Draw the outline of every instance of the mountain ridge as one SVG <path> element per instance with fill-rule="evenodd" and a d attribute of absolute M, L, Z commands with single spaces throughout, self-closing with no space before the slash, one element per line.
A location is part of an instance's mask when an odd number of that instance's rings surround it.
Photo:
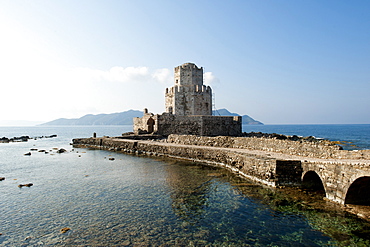
<path fill-rule="evenodd" d="M 248 115 L 242 115 L 242 123 L 244 125 L 263 125 L 263 123 L 254 119 Z M 216 110 L 214 110 L 213 113 L 214 116 L 241 116 L 237 113 L 233 113 L 224 108 Z"/>
<path fill-rule="evenodd" d="M 45 123 L 39 124 L 43 126 L 52 125 L 57 125 L 61 126 L 66 125 L 133 125 L 133 117 L 142 117 L 143 111 L 133 110 L 132 109 L 127 111 L 115 113 L 107 114 L 101 113 L 103 114 L 95 114 L 97 115 L 89 114 L 85 115 L 79 118 L 70 118 L 72 119 L 62 118 L 56 119 Z M 239 114 L 230 112 L 225 108 L 219 110 L 213 111 L 213 115 L 224 116 L 240 116 Z M 243 115 L 243 124 L 252 124 L 263 125 L 263 123 L 255 120 L 247 115 Z"/>

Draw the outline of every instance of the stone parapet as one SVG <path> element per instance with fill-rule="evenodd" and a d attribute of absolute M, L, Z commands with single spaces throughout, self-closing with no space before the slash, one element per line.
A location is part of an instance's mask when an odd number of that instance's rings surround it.
<path fill-rule="evenodd" d="M 164 156 L 191 160 L 193 161 L 206 162 L 215 165 L 224 167 L 240 174 L 245 177 L 262 183 L 267 185 L 274 186 L 280 185 L 275 176 L 276 164 L 276 159 L 274 158 L 259 154 L 239 152 L 238 150 L 230 150 L 222 148 L 194 146 L 172 144 L 161 141 L 150 141 L 110 138 L 83 138 L 81 139 L 73 139 L 73 145 L 77 147 L 96 148 L 120 152 L 136 154 L 141 154 L 153 156 Z"/>
<path fill-rule="evenodd" d="M 341 150 L 341 147 L 329 141 L 323 140 L 314 142 L 302 140 L 297 141 L 287 140 L 280 140 L 261 137 L 239 137 L 221 136 L 213 137 L 189 135 L 173 135 L 173 134 L 168 137 L 167 142 L 172 143 L 190 145 L 206 146 L 235 148 L 253 150 L 258 150 L 305 157 L 325 159 L 351 159 L 370 160 L 370 150 L 357 150 L 351 151 L 345 150 Z"/>
<path fill-rule="evenodd" d="M 129 139 L 122 139 L 129 137 L 111 138 L 107 137 L 74 139 L 72 144 L 76 147 L 98 148 L 113 151 L 140 155 L 159 156 L 164 156 L 208 163 L 229 169 L 247 178 L 272 186 L 302 186 L 313 183 L 317 185 L 322 184 L 325 195 L 329 200 L 342 204 L 349 203 L 365 203 L 367 206 L 370 202 L 366 193 L 370 187 L 370 160 L 358 159 L 328 159 L 291 155 L 293 153 L 303 154 L 302 148 L 307 147 L 318 156 L 329 153 L 334 157 L 336 152 L 344 152 L 350 156 L 351 151 L 339 150 L 327 143 L 323 144 L 285 141 L 252 137 L 236 138 L 223 136 L 215 137 L 170 135 L 167 139 L 160 139 L 156 138 L 151 140 Z M 288 147 L 288 151 L 284 153 L 282 147 Z M 273 141 L 277 147 L 269 146 Z M 367 153 L 368 149 L 363 151 Z"/>

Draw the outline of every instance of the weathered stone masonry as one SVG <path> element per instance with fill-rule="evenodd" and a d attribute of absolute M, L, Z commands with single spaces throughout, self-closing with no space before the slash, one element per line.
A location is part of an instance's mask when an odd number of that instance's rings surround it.
<path fill-rule="evenodd" d="M 354 151 L 341 150 L 336 146 L 326 142 L 320 143 L 300 142 L 284 140 L 277 140 L 264 138 L 234 137 L 206 137 L 183 135 L 171 135 L 166 139 L 161 141 L 147 140 L 136 140 L 113 138 L 97 138 L 73 139 L 74 144 L 83 147 L 92 147 L 132 153 L 142 153 L 148 155 L 161 155 L 213 163 L 235 171 L 246 177 L 271 186 L 300 186 L 313 174 L 318 177 L 324 188 L 327 198 L 338 203 L 369 204 L 369 198 L 367 193 L 370 189 L 370 150 Z M 309 155 L 304 151 L 309 149 Z"/>
<path fill-rule="evenodd" d="M 212 91 L 210 86 L 203 85 L 203 68 L 198 68 L 194 63 L 186 63 L 176 67 L 174 71 L 174 77 L 175 79 L 174 86 L 170 88 L 166 88 L 165 97 L 165 107 L 166 111 L 162 114 L 157 114 L 149 113 L 147 109 L 144 109 L 143 117 L 139 118 L 134 118 L 134 131 L 136 134 L 149 133 L 153 133 L 166 136 L 172 134 L 178 134 L 208 136 L 216 136 L 220 135 L 233 136 L 239 136 L 242 132 L 242 117 L 222 116 L 212 116 Z"/>
<path fill-rule="evenodd" d="M 105 149 L 115 151 L 119 151 L 131 153 L 152 155 L 156 155 L 173 157 L 199 161 L 204 162 L 208 162 L 226 167 L 234 171 L 242 173 L 247 177 L 257 181 L 270 185 L 275 185 L 274 172 L 274 166 L 275 159 L 252 153 L 248 154 L 240 153 L 236 150 L 230 150 L 222 148 L 195 146 L 190 147 L 187 145 L 169 144 L 164 142 L 152 141 L 135 140 L 108 138 L 87 138 L 85 139 L 74 139 L 72 143 L 78 147 L 92 147 Z"/>
<path fill-rule="evenodd" d="M 174 86 L 170 88 L 166 88 L 165 98 L 165 102 L 166 112 L 169 113 L 180 116 L 199 115 L 205 115 L 212 116 L 212 91 L 210 87 L 203 85 L 203 68 L 198 68 L 195 64 L 191 63 L 185 63 L 185 64 L 175 67 L 174 72 L 174 77 L 175 81 Z"/>

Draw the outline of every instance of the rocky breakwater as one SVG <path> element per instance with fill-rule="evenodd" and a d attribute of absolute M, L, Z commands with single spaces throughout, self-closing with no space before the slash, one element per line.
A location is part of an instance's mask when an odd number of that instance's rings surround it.
<path fill-rule="evenodd" d="M 181 145 L 190 145 L 220 147 L 226 147 L 231 149 L 249 152 L 257 152 L 266 157 L 270 157 L 275 159 L 274 163 L 270 167 L 271 175 L 274 179 L 274 186 L 299 186 L 305 188 L 312 188 L 325 191 L 325 197 L 330 200 L 342 204 L 353 204 L 370 205 L 370 200 L 365 192 L 370 190 L 370 150 L 344 150 L 334 142 L 326 140 L 319 140 L 311 138 L 302 138 L 292 137 L 284 138 L 264 135 L 247 137 L 212 137 L 190 136 L 170 135 L 167 140 L 169 143 L 173 143 Z M 249 174 L 249 164 L 243 163 L 240 170 Z M 259 165 L 258 169 L 264 171 L 264 167 Z"/>
<path fill-rule="evenodd" d="M 240 137 L 232 137 L 224 136 L 212 137 L 185 135 L 171 135 L 166 138 L 146 136 L 132 136 L 127 135 L 120 137 L 108 137 L 73 139 L 74 147 L 101 149 L 137 155 L 162 156 L 191 160 L 197 162 L 204 162 L 226 168 L 245 177 L 273 187 L 299 187 L 310 190 L 324 191 L 326 199 L 341 204 L 351 204 L 370 205 L 370 201 L 366 193 L 370 188 L 370 150 L 349 151 L 344 149 L 332 142 L 321 140 L 313 140 L 301 138 L 280 138 L 262 136 Z M 369 212 L 361 212 L 361 215 L 365 215 Z M 366 218 L 370 220 L 370 212 Z"/>
<path fill-rule="evenodd" d="M 108 150 L 141 155 L 145 155 L 164 156 L 191 160 L 201 162 L 206 162 L 215 165 L 222 166 L 250 179 L 272 186 L 300 185 L 300 176 L 302 169 L 297 161 L 291 159 L 291 157 L 284 157 L 280 154 L 275 154 L 270 152 L 252 149 L 239 148 L 235 146 L 229 137 L 204 137 L 184 135 L 170 135 L 168 138 L 151 140 L 138 140 L 134 135 L 130 140 L 126 135 L 124 138 L 120 137 L 112 138 L 107 137 L 93 138 L 74 139 L 72 144 L 76 147 L 98 148 Z M 279 163 L 279 169 L 276 168 Z"/>
<path fill-rule="evenodd" d="M 234 137 L 224 136 L 212 137 L 189 135 L 170 135 L 166 141 L 170 143 L 191 145 L 204 146 L 222 147 L 270 152 L 294 156 L 299 156 L 308 158 L 331 159 L 351 159 L 370 160 L 370 150 L 343 150 L 341 146 L 334 142 L 328 140 L 318 139 L 311 137 L 288 136 L 276 134 L 256 133 L 252 132 L 250 133 L 244 133 L 244 137 Z"/>
<path fill-rule="evenodd" d="M 333 142 L 325 140 L 319 140 L 312 137 L 302 138 L 294 136 L 289 137 L 273 134 L 248 133 L 249 136 L 239 137 L 220 136 L 216 137 L 212 137 L 189 135 L 170 135 L 166 138 L 161 138 L 157 136 L 131 136 L 127 135 L 120 137 L 111 138 L 107 137 L 93 138 L 73 139 L 74 146 L 98 148 L 114 151 L 137 154 L 162 156 L 166 156 L 201 161 L 221 165 L 241 174 L 246 177 L 274 186 L 296 186 L 301 184 L 303 168 L 301 163 L 310 164 L 323 164 L 350 165 L 359 163 L 367 165 L 366 161 L 370 160 L 370 151 L 366 150 L 352 151 L 344 150 Z"/>
<path fill-rule="evenodd" d="M 28 136 L 12 137 L 13 138 L 4 137 L 0 138 L 0 143 L 4 143 L 17 142 L 26 142 L 31 139 L 38 140 L 36 139 L 51 138 L 57 137 L 57 135 L 51 135 L 49 136 L 42 136 L 32 137 Z"/>

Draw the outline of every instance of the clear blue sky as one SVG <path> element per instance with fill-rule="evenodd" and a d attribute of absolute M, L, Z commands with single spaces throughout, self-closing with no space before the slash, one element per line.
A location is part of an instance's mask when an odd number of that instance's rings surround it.
<path fill-rule="evenodd" d="M 80 117 L 86 114 L 111 113 L 134 109 L 141 110 L 146 107 L 153 113 L 162 113 L 164 109 L 164 90 L 173 84 L 173 68 L 186 62 L 192 62 L 204 68 L 206 84 L 211 85 L 215 95 L 217 108 L 224 108 L 242 115 L 246 114 L 267 124 L 327 124 L 370 123 L 370 1 L 275 0 L 271 1 L 202 1 L 150 0 L 146 1 L 40 0 L 0 0 L 0 110 L 0 124 L 6 120 L 48 121 L 62 117 L 69 118 Z"/>

